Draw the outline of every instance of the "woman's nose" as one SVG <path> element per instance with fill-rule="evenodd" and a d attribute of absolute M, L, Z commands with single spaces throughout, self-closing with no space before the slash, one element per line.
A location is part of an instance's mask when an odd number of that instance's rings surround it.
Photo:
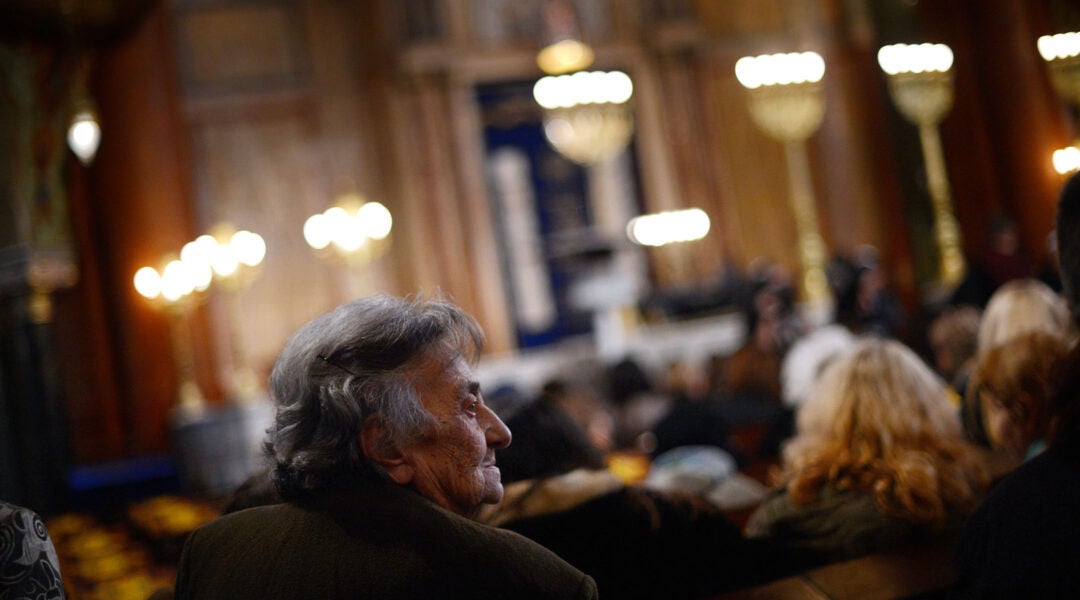
<path fill-rule="evenodd" d="M 486 440 L 489 447 L 496 449 L 501 449 L 510 445 L 512 437 L 510 430 L 494 412 L 484 404 L 483 408 L 487 421 L 485 430 Z"/>

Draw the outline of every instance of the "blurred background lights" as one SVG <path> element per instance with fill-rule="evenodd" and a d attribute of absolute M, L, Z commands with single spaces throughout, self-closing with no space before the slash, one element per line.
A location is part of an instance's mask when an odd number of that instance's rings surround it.
<path fill-rule="evenodd" d="M 651 246 L 662 246 L 673 243 L 693 241 L 703 238 L 710 229 L 711 223 L 709 217 L 703 210 L 695 208 L 686 210 L 670 211 L 636 217 L 627 224 L 627 233 L 631 241 L 640 245 Z"/>
<path fill-rule="evenodd" d="M 69 126 L 67 134 L 68 145 L 83 164 L 89 164 L 96 154 L 101 140 L 101 129 L 93 112 L 89 110 L 84 110 L 75 114 Z"/>
<path fill-rule="evenodd" d="M 570 75 L 546 76 L 537 81 L 533 89 L 534 98 L 541 107 L 546 109 L 567 108 L 584 104 L 621 104 L 627 102 L 633 94 L 633 82 L 626 73 L 620 71 L 602 72 L 590 72 L 582 71 Z"/>
<path fill-rule="evenodd" d="M 745 88 L 754 89 L 762 86 L 779 85 L 788 85 L 796 83 L 816 83 L 824 77 L 825 67 L 824 59 L 816 52 L 808 51 L 795 53 L 785 53 L 741 58 L 736 62 L 735 69 L 737 79 Z"/>
<path fill-rule="evenodd" d="M 322 212 L 311 216 L 306 221 L 303 228 L 303 233 L 305 240 L 312 249 L 320 250 L 326 248 L 330 243 L 330 233 L 328 225 L 326 222 L 327 218 Z"/>
<path fill-rule="evenodd" d="M 884 72 L 889 75 L 904 73 L 946 72 L 951 69 L 954 57 L 952 50 L 944 44 L 927 44 L 914 45 L 904 44 L 893 44 L 882 47 L 878 53 L 878 62 Z"/>
<path fill-rule="evenodd" d="M 358 219 L 363 232 L 367 237 L 378 240 L 386 238 L 390 233 L 392 226 L 392 217 L 388 209 L 380 203 L 376 202 L 369 202 L 361 206 L 357 214 Z"/>
<path fill-rule="evenodd" d="M 250 231 L 244 230 L 240 230 L 233 235 L 230 241 L 230 245 L 235 248 L 236 254 L 239 262 L 247 266 L 256 266 L 261 263 L 265 255 L 266 249 L 266 244 L 261 236 Z"/>
<path fill-rule="evenodd" d="M 1054 167 L 1059 174 L 1064 175 L 1080 170 L 1080 149 L 1075 146 L 1070 146 L 1055 151 L 1052 158 Z"/>
<path fill-rule="evenodd" d="M 390 211 L 379 202 L 363 202 L 359 196 L 351 194 L 344 197 L 339 205 L 334 206 L 321 213 L 310 216 L 303 225 L 303 236 L 308 245 L 317 251 L 332 246 L 344 254 L 350 254 L 365 248 L 370 241 L 382 240 L 388 237 L 392 228 L 393 221 Z"/>
<path fill-rule="evenodd" d="M 145 266 L 136 271 L 134 278 L 134 285 L 137 292 L 144 297 L 150 299 L 154 299 L 161 295 L 162 291 L 162 282 L 161 277 L 157 270 L 149 266 Z"/>
<path fill-rule="evenodd" d="M 1037 47 L 1043 59 L 1047 61 L 1072 57 L 1080 55 L 1080 32 L 1070 32 L 1053 35 L 1040 36 L 1037 41 Z"/>
<path fill-rule="evenodd" d="M 180 260 L 173 260 L 168 263 L 163 271 L 161 279 L 162 281 L 161 292 L 164 299 L 170 302 L 174 302 L 187 295 L 193 292 L 195 288 L 191 270 Z"/>

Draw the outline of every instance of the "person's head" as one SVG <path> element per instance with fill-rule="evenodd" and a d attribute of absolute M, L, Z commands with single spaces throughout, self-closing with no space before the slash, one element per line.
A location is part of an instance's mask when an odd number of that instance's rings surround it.
<path fill-rule="evenodd" d="M 512 446 L 498 450 L 498 458 L 504 481 L 508 484 L 518 481 L 558 475 L 580 468 L 599 469 L 605 467 L 603 452 L 590 440 L 586 431 L 560 405 L 556 397 L 545 390 L 537 400 L 507 419 L 507 423 L 515 432 L 515 442 Z"/>
<path fill-rule="evenodd" d="M 1019 335 L 1034 331 L 1042 331 L 1061 336 L 1065 336 L 1070 324 L 1067 307 L 1064 299 L 1045 284 L 1035 279 L 1028 278 L 1009 281 L 995 291 L 984 310 L 978 333 L 978 354 L 982 353 Z"/>
<path fill-rule="evenodd" d="M 879 507 L 888 513 L 917 522 L 943 522 L 950 507 L 972 507 L 976 499 L 976 486 L 983 480 L 980 466 L 962 440 L 958 416 L 947 401 L 945 383 L 911 350 L 897 341 L 874 338 L 864 340 L 829 366 L 797 415 L 797 435 L 784 449 L 784 474 L 791 499 L 798 504 L 813 500 L 822 486 L 830 484 L 842 489 L 864 490 L 873 494 Z"/>
<path fill-rule="evenodd" d="M 386 479 L 413 489 L 442 507 L 461 514 L 473 514 L 482 503 L 501 501 L 502 487 L 493 452 L 510 444 L 510 431 L 484 403 L 470 365 L 478 359 L 484 334 L 475 320 L 451 302 L 377 295 L 347 303 L 305 324 L 293 335 L 277 359 L 270 380 L 271 393 L 278 407 L 275 421 L 267 433 L 266 450 L 271 459 L 273 480 L 284 499 L 293 499 L 334 487 L 362 485 L 363 480 Z"/>
<path fill-rule="evenodd" d="M 840 356 L 854 348 L 859 338 L 843 325 L 830 324 L 818 328 L 797 340 L 781 361 L 781 377 L 782 397 L 784 405 L 793 408 L 801 406 L 827 367 Z"/>
<path fill-rule="evenodd" d="M 608 393 L 611 400 L 616 406 L 622 406 L 626 404 L 636 395 L 653 391 L 653 384 L 649 375 L 641 365 L 630 356 L 609 367 L 606 374 L 608 386 Z"/>
<path fill-rule="evenodd" d="M 976 354 L 978 333 L 981 319 L 981 312 L 977 307 L 966 305 L 946 309 L 931 323 L 928 333 L 928 341 L 933 354 L 937 370 L 947 381 L 955 383 L 958 376 L 968 363 Z"/>
<path fill-rule="evenodd" d="M 1080 324 L 1080 173 L 1076 173 L 1067 181 L 1060 194 L 1056 219 L 1056 236 L 1059 267 L 1063 291 L 1074 321 Z"/>
<path fill-rule="evenodd" d="M 856 446 L 862 439 L 891 438 L 897 442 L 909 441 L 927 435 L 960 435 L 959 423 L 947 402 L 944 383 L 915 353 L 899 342 L 878 338 L 866 338 L 826 368 L 798 414 L 797 421 L 800 435 L 833 437 L 849 446 Z"/>
<path fill-rule="evenodd" d="M 1008 343 L 990 349 L 981 356 L 973 372 L 968 388 L 968 402 L 979 402 L 987 439 L 994 448 L 1005 450 L 1021 458 L 1032 443 L 1046 435 L 1050 420 L 1050 403 L 1056 387 L 1055 380 L 1057 363 L 1066 355 L 1068 348 L 1060 337 L 1041 332 L 1033 332 L 1016 337 Z"/>

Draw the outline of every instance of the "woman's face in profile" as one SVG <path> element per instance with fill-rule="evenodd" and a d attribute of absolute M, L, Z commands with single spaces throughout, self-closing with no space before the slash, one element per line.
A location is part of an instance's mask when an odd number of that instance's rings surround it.
<path fill-rule="evenodd" d="M 1026 431 L 1024 425 L 1026 418 L 1024 408 L 1025 404 L 1017 402 L 1013 407 L 1007 407 L 995 393 L 988 391 L 983 391 L 980 395 L 984 422 L 988 438 L 994 448 L 1008 450 L 1015 454 L 1022 456 L 1032 441 Z"/>
<path fill-rule="evenodd" d="M 402 451 L 402 458 L 411 467 L 412 479 L 408 485 L 444 508 L 465 516 L 474 516 L 482 504 L 500 502 L 503 495 L 500 472 L 495 463 L 495 450 L 507 447 L 511 439 L 510 431 L 483 401 L 477 381 L 467 363 L 458 353 L 446 348 L 439 348 L 429 352 L 420 360 L 414 373 L 414 386 L 425 408 L 433 417 L 435 423 L 427 436 Z"/>

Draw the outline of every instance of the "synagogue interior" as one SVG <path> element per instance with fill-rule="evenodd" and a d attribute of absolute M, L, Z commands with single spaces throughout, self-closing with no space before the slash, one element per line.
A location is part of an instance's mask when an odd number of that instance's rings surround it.
<path fill-rule="evenodd" d="M 1079 164 L 1080 34 L 1080 5 L 1063 0 L 5 0 L 0 15 L 0 500 L 34 510 L 50 530 L 69 599 L 142 598 L 171 583 L 185 535 L 223 512 L 232 493 L 263 465 L 261 438 L 275 416 L 266 381 L 284 344 L 299 326 L 349 300 L 376 294 L 449 298 L 479 322 L 487 339 L 475 368 L 487 401 L 506 422 L 537 398 L 557 398 L 606 456 L 606 466 L 629 484 L 681 481 L 656 466 L 689 466 L 663 449 L 720 447 L 721 462 L 694 463 L 714 502 L 741 528 L 772 485 L 798 404 L 813 382 L 810 363 L 790 378 L 785 363 L 799 339 L 828 327 L 900 341 L 947 383 L 953 383 L 930 325 L 959 306 L 983 312 L 995 291 L 1013 279 L 1032 279 L 1060 292 L 1054 227 L 1060 189 Z M 656 427 L 680 401 L 715 405 L 725 434 L 672 442 Z M 942 589 L 949 582 L 922 573 L 881 596 Z"/>

